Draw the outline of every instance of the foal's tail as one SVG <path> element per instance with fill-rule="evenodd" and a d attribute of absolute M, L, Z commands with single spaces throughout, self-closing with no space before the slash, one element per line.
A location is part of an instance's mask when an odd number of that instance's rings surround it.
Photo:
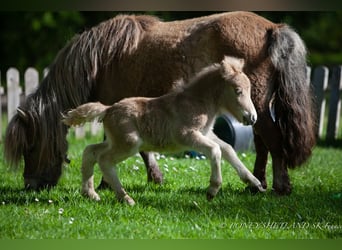
<path fill-rule="evenodd" d="M 302 40 L 299 35 L 286 25 L 282 25 L 277 29 L 273 30 L 270 36 L 270 41 L 269 52 L 271 60 L 277 71 L 277 76 L 274 93 L 276 120 L 280 128 L 282 135 L 282 153 L 288 167 L 293 168 L 302 164 L 309 158 L 316 141 L 315 130 L 315 122 L 313 108 L 313 97 L 311 93 L 310 85 L 307 80 L 306 71 L 306 48 Z"/>
<path fill-rule="evenodd" d="M 96 120 L 100 122 L 102 121 L 106 113 L 106 110 L 111 106 L 107 106 L 102 104 L 98 102 L 93 102 L 95 103 L 87 103 L 77 107 L 77 108 L 71 110 L 66 112 L 65 114 L 62 114 L 62 121 L 65 125 L 72 126 L 82 125 L 82 124 Z"/>

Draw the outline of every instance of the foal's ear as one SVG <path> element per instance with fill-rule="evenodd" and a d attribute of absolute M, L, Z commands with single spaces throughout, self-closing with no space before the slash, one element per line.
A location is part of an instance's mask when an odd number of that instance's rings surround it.
<path fill-rule="evenodd" d="M 224 58 L 221 63 L 223 65 L 230 65 L 231 67 L 240 71 L 242 71 L 243 67 L 244 67 L 245 61 L 243 58 L 239 58 L 230 56 L 224 56 Z"/>
<path fill-rule="evenodd" d="M 245 60 L 242 58 L 236 58 L 236 59 L 238 63 L 236 64 L 239 64 L 240 69 L 242 70 L 245 64 Z"/>
<path fill-rule="evenodd" d="M 29 117 L 27 113 L 22 109 L 19 107 L 15 110 L 17 110 L 17 113 L 20 118 L 21 119 L 27 124 L 29 121 Z"/>

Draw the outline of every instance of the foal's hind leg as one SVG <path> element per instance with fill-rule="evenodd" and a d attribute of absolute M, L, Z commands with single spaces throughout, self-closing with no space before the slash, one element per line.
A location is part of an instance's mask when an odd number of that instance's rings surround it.
<path fill-rule="evenodd" d="M 104 180 L 109 184 L 114 191 L 116 196 L 119 201 L 123 201 L 129 204 L 130 205 L 134 205 L 135 203 L 133 199 L 128 195 L 122 186 L 122 185 L 118 177 L 115 169 L 115 165 L 122 160 L 123 160 L 130 156 L 128 153 L 125 157 L 121 154 L 119 157 L 118 152 L 119 151 L 114 151 L 116 150 L 112 148 L 108 150 L 107 150 L 99 156 L 99 160 L 98 160 L 100 168 L 102 172 Z"/>
<path fill-rule="evenodd" d="M 163 180 L 163 175 L 159 168 L 158 164 L 152 152 L 140 152 L 141 157 L 142 157 L 146 168 L 147 174 L 147 180 L 148 182 L 152 182 L 156 184 L 162 184 Z M 103 189 L 110 188 L 110 185 L 104 181 L 103 177 L 101 180 L 101 182 L 97 188 L 98 189 Z"/>
<path fill-rule="evenodd" d="M 109 184 L 114 191 L 117 198 L 119 202 L 123 201 L 129 204 L 130 205 L 134 205 L 135 203 L 133 199 L 128 195 L 122 186 L 122 185 L 117 175 L 115 168 L 115 164 L 112 163 L 113 155 L 115 156 L 112 151 L 108 151 L 100 157 L 99 162 L 100 168 L 103 174 L 103 177 L 105 181 Z"/>
<path fill-rule="evenodd" d="M 120 162 L 137 153 L 140 145 L 141 145 L 141 141 L 138 135 L 132 132 L 132 128 L 128 126 L 124 128 L 119 127 L 115 127 L 115 131 L 113 132 L 107 129 L 106 124 L 105 125 L 105 131 L 109 138 L 108 138 L 111 143 L 109 148 L 103 152 L 101 154 L 98 159 L 98 162 L 103 175 L 104 180 L 112 187 L 118 200 L 128 203 L 130 205 L 134 205 L 135 203 L 133 199 L 127 194 L 122 185 L 118 177 L 115 169 L 115 165 Z M 127 133 L 125 130 L 126 128 L 130 129 Z"/>
<path fill-rule="evenodd" d="M 86 147 L 83 153 L 82 160 L 82 165 L 81 169 L 82 175 L 82 193 L 92 199 L 96 200 L 100 200 L 100 196 L 95 192 L 94 185 L 93 175 L 94 169 L 94 164 L 96 163 L 99 153 L 100 153 L 108 147 L 107 142 L 102 143 L 90 145 Z"/>

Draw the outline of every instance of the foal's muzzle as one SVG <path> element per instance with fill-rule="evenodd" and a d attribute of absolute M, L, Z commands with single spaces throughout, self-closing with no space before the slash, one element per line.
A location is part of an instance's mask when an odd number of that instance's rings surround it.
<path fill-rule="evenodd" d="M 243 119 L 243 124 L 246 125 L 254 125 L 256 123 L 257 119 L 257 114 L 255 113 L 244 112 Z"/>

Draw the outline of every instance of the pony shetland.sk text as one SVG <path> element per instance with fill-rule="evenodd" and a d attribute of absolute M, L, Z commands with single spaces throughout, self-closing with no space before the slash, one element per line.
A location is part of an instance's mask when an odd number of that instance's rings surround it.
<path fill-rule="evenodd" d="M 124 99 L 110 106 L 99 103 L 87 103 L 67 112 L 63 117 L 63 123 L 70 126 L 78 125 L 96 119 L 103 121 L 107 141 L 101 143 L 87 146 L 83 153 L 82 166 L 82 192 L 91 199 L 100 200 L 99 195 L 95 192 L 93 180 L 94 163 L 98 163 L 105 179 L 114 190 L 118 200 L 126 202 L 132 206 L 135 202 L 123 188 L 114 168 L 116 164 L 140 151 L 174 152 L 188 149 L 192 149 L 202 152 L 207 155 L 211 163 L 211 171 L 210 182 L 207 194 L 208 201 L 212 199 L 220 189 L 222 181 L 221 170 L 221 155 L 230 162 L 242 180 L 260 191 L 264 190 L 259 180 L 253 176 L 238 158 L 233 148 L 221 140 L 211 131 L 216 117 L 222 113 L 230 112 L 241 122 L 252 125 L 257 122 L 257 113 L 250 97 L 251 88 L 249 79 L 242 71 L 244 61 L 231 57 L 225 57 L 221 64 L 215 64 L 204 69 L 197 75 L 183 88 L 157 98 L 132 97 Z"/>

